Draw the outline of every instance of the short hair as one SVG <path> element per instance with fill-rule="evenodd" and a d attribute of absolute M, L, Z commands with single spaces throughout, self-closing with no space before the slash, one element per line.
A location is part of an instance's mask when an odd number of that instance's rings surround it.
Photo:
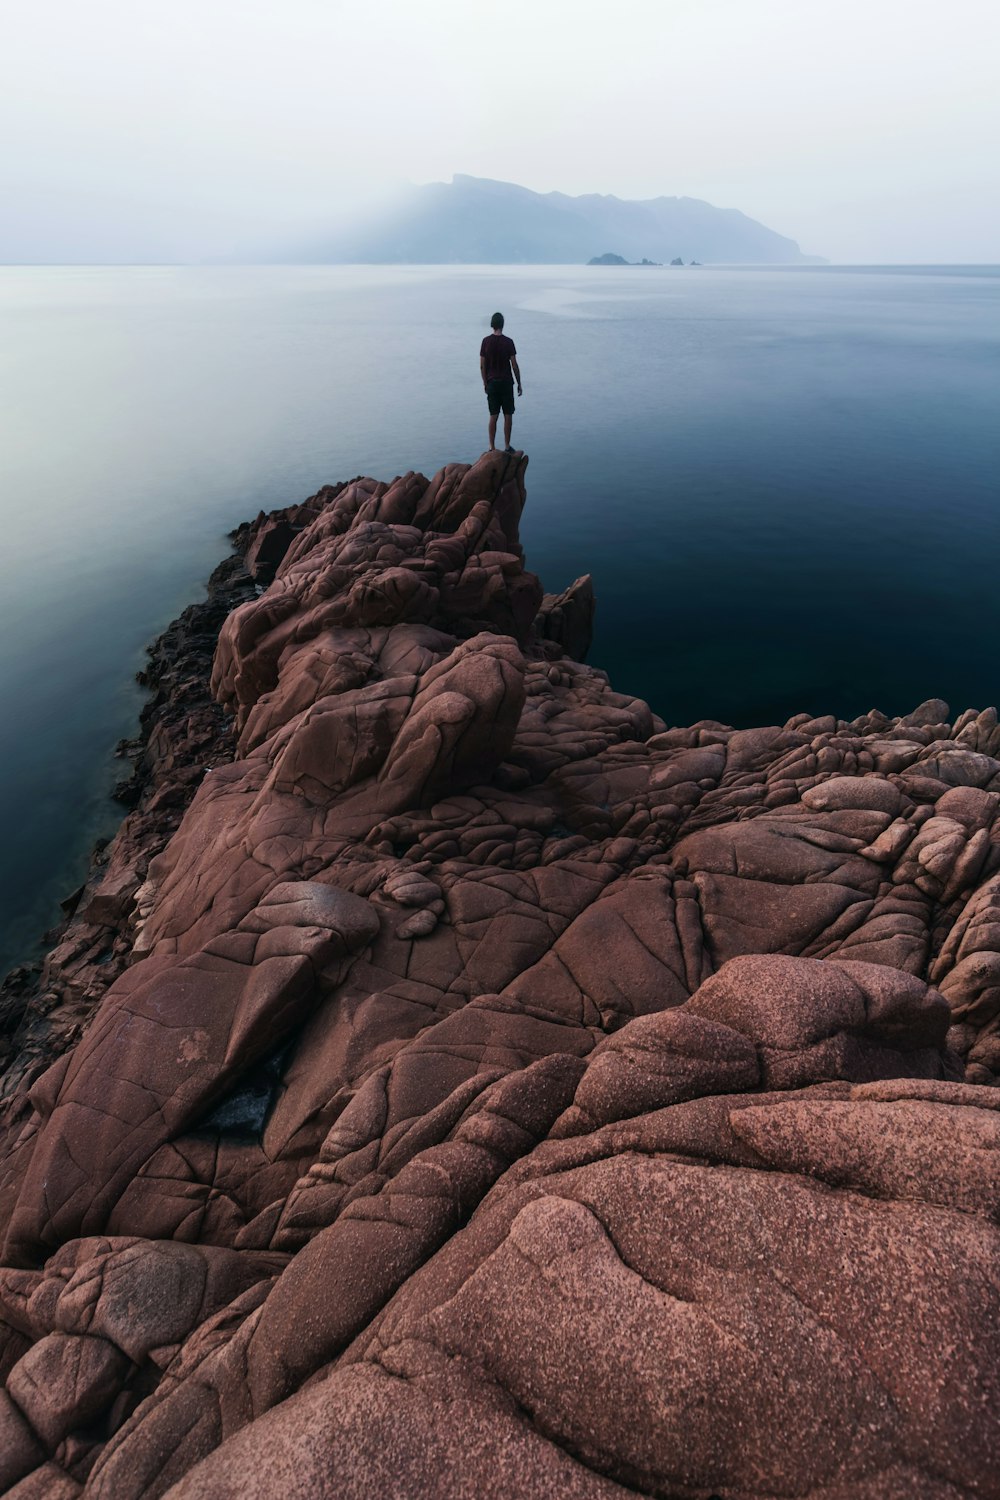
<path fill-rule="evenodd" d="M 496 312 L 492 315 L 491 322 L 491 327 L 496 330 L 502 329 L 504 325 L 504 318 L 501 312 Z"/>

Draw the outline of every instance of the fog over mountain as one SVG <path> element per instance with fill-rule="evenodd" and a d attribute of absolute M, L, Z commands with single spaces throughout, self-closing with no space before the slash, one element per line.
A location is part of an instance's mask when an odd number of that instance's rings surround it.
<path fill-rule="evenodd" d="M 319 0 L 98 0 L 35 0 L 6 6 L 0 76 L 0 263 L 260 262 L 345 255 L 345 236 L 375 204 L 403 190 L 409 207 L 380 226 L 397 244 L 354 239 L 365 257 L 587 259 L 609 251 L 634 259 L 797 259 L 796 248 L 742 238 L 751 225 L 734 213 L 721 244 L 706 233 L 726 204 L 837 263 L 996 262 L 1000 257 L 1000 193 L 998 183 L 1000 9 L 993 0 L 838 0 L 835 6 L 775 0 L 508 0 L 499 21 L 460 0 L 381 0 L 367 6 Z M 470 185 L 448 182 L 455 171 L 532 190 L 503 228 L 512 240 L 506 252 L 480 244 L 474 212 L 446 224 L 453 238 L 430 244 L 418 221 L 451 212 Z M 574 236 L 585 219 L 598 233 Z"/>
<path fill-rule="evenodd" d="M 501 264 L 583 263 L 609 249 L 633 262 L 644 258 L 665 263 L 677 257 L 704 263 L 822 263 L 823 257 L 803 254 L 796 243 L 734 209 L 723 209 L 691 197 L 660 197 L 636 202 L 598 193 L 574 197 L 559 192 L 539 193 L 511 183 L 458 174 L 448 183 L 435 183 L 408 190 L 392 209 L 371 220 L 289 252 L 290 260 L 344 263 Z"/>

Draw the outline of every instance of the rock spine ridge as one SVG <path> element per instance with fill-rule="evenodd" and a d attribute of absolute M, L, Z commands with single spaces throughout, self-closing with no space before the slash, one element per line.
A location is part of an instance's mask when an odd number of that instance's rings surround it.
<path fill-rule="evenodd" d="M 947 1500 L 995 1493 L 1000 1447 L 1000 1174 L 1000 730 L 993 710 L 951 716 L 937 699 L 902 718 L 793 718 L 786 725 L 739 731 L 713 721 L 672 729 L 585 663 L 595 603 L 588 577 L 551 596 L 526 568 L 517 528 L 525 500 L 525 455 L 491 454 L 437 473 L 341 484 L 244 529 L 245 570 L 217 637 L 210 686 L 232 729 L 200 698 L 177 710 L 142 798 L 176 811 L 140 856 L 141 828 L 128 824 L 48 974 L 71 974 L 75 943 L 88 977 L 57 992 L 32 1045 L 10 1058 L 0 1122 L 0 1493 L 103 1500 L 351 1496 L 737 1497 L 741 1500 Z M 118 946 L 110 984 L 94 976 L 100 933 Z"/>

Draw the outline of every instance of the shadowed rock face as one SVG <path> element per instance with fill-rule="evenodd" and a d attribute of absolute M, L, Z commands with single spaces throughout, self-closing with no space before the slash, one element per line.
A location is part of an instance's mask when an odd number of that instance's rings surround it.
<path fill-rule="evenodd" d="M 588 579 L 544 597 L 517 544 L 526 459 L 498 455 L 387 485 L 361 479 L 258 522 L 246 556 L 267 589 L 228 615 L 215 655 L 213 690 L 237 721 L 237 759 L 207 771 L 177 833 L 153 861 L 130 927 L 133 962 L 110 987 L 76 1047 L 7 1102 L 0 1120 L 0 1487 L 20 1497 L 459 1497 L 668 1495 L 686 1500 L 994 1495 L 1000 1451 L 1000 1113 L 1000 734 L 992 711 L 950 722 L 936 701 L 904 719 L 807 720 L 746 732 L 709 722 L 671 730 L 583 663 L 594 605 Z"/>

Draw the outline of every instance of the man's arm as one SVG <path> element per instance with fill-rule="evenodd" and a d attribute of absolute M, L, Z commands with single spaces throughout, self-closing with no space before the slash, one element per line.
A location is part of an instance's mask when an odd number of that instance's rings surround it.
<path fill-rule="evenodd" d="M 480 358 L 480 369 L 484 388 L 485 390 L 487 384 L 486 377 L 486 363 L 485 356 L 481 355 Z"/>
<path fill-rule="evenodd" d="M 516 356 L 512 356 L 510 362 L 513 373 L 517 382 L 517 393 L 520 397 L 522 393 L 522 387 L 521 378 Z"/>

